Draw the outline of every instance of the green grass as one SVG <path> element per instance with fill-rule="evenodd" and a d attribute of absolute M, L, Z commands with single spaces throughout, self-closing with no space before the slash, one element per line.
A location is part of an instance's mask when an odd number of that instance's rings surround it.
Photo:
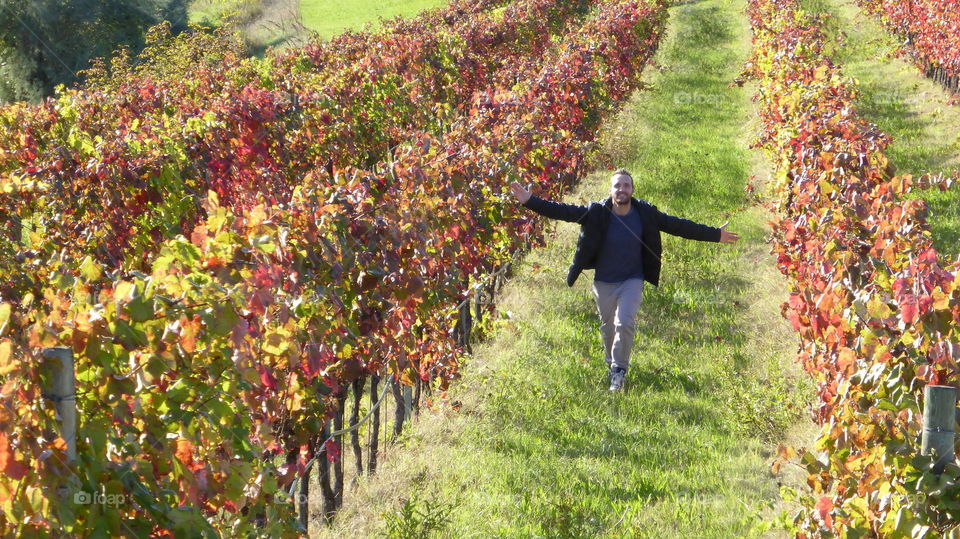
<path fill-rule="evenodd" d="M 858 109 L 862 115 L 892 137 L 892 143 L 886 153 L 899 172 L 918 176 L 925 173 L 948 173 L 960 167 L 960 107 L 947 105 L 948 95 L 939 85 L 924 77 L 915 66 L 895 57 L 898 41 L 872 18 L 860 11 L 853 0 L 808 0 L 803 4 L 813 12 L 825 12 L 831 14 L 826 27 L 833 36 L 841 35 L 844 41 L 830 53 L 847 74 L 857 79 L 861 95 L 858 101 Z M 936 249 L 947 259 L 955 259 L 960 253 L 960 187 L 946 191 L 919 191 L 909 197 L 925 199 L 930 209 L 929 221 Z"/>
<path fill-rule="evenodd" d="M 329 37 L 349 29 L 360 30 L 369 22 L 376 26 L 381 18 L 409 17 L 425 9 L 447 5 L 447 0 L 358 0 L 342 1 L 320 0 L 300 0 L 300 9 L 303 22 L 306 27 L 317 32 L 323 37 Z"/>
<path fill-rule="evenodd" d="M 188 16 L 190 22 L 210 26 L 222 25 L 228 16 L 234 16 L 252 55 L 262 57 L 269 46 L 282 48 L 301 45 L 310 37 L 310 32 L 315 31 L 324 39 L 347 30 L 362 30 L 369 24 L 372 29 L 378 27 L 382 19 L 412 16 L 425 9 L 446 5 L 448 0 L 355 0 L 346 2 L 326 0 L 281 0 L 269 3 L 264 0 L 192 0 L 189 4 Z"/>
<path fill-rule="evenodd" d="M 391 451 L 378 476 L 349 491 L 335 527 L 322 530 L 315 519 L 312 530 L 319 536 L 372 536 L 429 518 L 415 509 L 437 508 L 437 528 L 450 537 L 578 537 L 611 536 L 668 537 L 741 537 L 780 507 L 776 478 L 769 475 L 770 449 L 795 426 L 812 397 L 812 386 L 792 363 L 797 339 L 778 311 L 787 294 L 765 243 L 765 215 L 761 207 L 731 215 L 729 228 L 740 233 L 742 240 L 734 246 L 690 241 L 666 235 L 661 287 L 646 287 L 626 393 L 608 394 L 589 271 L 572 290 L 562 282 L 579 232 L 575 224 L 556 224 L 547 247 L 531 252 L 497 303 L 502 314 L 491 339 L 475 348 L 475 356 L 463 366 L 464 378 L 451 389 L 451 400 L 463 402 L 457 413 L 448 406 L 423 414 L 398 451 Z M 671 9 L 670 31 L 657 56 L 665 70 L 648 69 L 644 76 L 654 89 L 638 93 L 603 132 L 604 150 L 636 175 L 636 196 L 651 201 L 665 212 L 718 226 L 741 204 L 749 175 L 763 173 L 758 155 L 745 148 L 753 133 L 745 126 L 753 116 L 748 89 L 728 87 L 749 52 L 749 32 L 740 1 L 706 0 L 681 3 Z M 607 196 L 609 171 L 594 172 L 567 200 L 579 203 Z"/>

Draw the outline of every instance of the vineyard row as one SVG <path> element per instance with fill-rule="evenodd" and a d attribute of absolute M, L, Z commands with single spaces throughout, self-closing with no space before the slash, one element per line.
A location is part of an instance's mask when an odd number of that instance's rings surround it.
<path fill-rule="evenodd" d="M 123 533 L 294 534 L 298 524 L 292 506 L 273 501 L 316 454 L 339 449 L 317 445 L 342 410 L 347 386 L 379 374 L 403 384 L 436 380 L 442 390 L 455 374 L 463 342 L 457 343 L 455 306 L 489 273 L 522 248 L 542 241 L 541 228 L 504 201 L 505 186 L 515 178 L 537 179 L 548 195 L 557 195 L 581 175 L 599 125 L 638 85 L 638 75 L 658 45 L 666 11 L 662 3 L 605 0 L 586 20 L 570 25 L 592 4 L 519 0 L 498 11 L 433 13 L 382 38 L 390 47 L 357 60 L 364 68 L 328 65 L 322 46 L 258 61 L 236 60 L 219 40 L 203 36 L 160 43 L 148 68 L 114 66 L 83 91 L 70 90 L 36 108 L 19 105 L 0 110 L 0 213 L 8 217 L 0 243 L 0 361 L 5 375 L 0 412 L 2 526 L 11 532 Z M 69 346 L 77 357 L 78 459 L 70 463 L 49 402 L 44 400 L 45 347 Z M 80 491 L 120 495 L 129 502 L 118 506 L 60 503 Z M 372 39 L 355 33 L 333 47 Z M 398 54 L 389 64 L 375 65 L 377 54 Z"/>
<path fill-rule="evenodd" d="M 798 359 L 817 382 L 819 399 L 812 412 L 821 429 L 814 447 L 803 451 L 783 446 L 778 450 L 783 460 L 798 459 L 807 471 L 807 490 L 792 493 L 804 508 L 794 517 L 783 516 L 784 524 L 800 536 L 942 536 L 960 525 L 960 468 L 951 463 L 941 476 L 932 472 L 932 457 L 920 455 L 923 389 L 927 385 L 960 383 L 960 265 L 942 265 L 931 241 L 924 201 L 905 197 L 915 189 L 948 188 L 956 179 L 926 176 L 897 175 L 884 152 L 890 138 L 860 117 L 856 110 L 857 86 L 823 53 L 825 37 L 818 18 L 803 11 L 796 0 L 751 0 L 748 11 L 753 30 L 753 54 L 745 74 L 757 79 L 762 130 L 758 144 L 771 158 L 779 191 L 778 216 L 772 223 L 778 267 L 787 276 L 791 295 L 781 310 L 801 337 L 802 351 Z"/>

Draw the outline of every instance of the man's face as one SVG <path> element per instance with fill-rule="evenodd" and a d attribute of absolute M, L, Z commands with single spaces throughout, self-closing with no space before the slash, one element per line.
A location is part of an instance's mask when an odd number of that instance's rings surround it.
<path fill-rule="evenodd" d="M 629 203 L 633 193 L 633 186 L 631 178 L 625 175 L 617 175 L 612 177 L 610 193 L 613 200 L 616 204 L 621 205 Z"/>

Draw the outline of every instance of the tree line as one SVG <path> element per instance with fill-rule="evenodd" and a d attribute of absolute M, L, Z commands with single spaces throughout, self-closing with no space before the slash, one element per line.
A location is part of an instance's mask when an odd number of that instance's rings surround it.
<path fill-rule="evenodd" d="M 146 30 L 161 21 L 170 21 L 172 32 L 177 33 L 187 28 L 187 0 L 32 0 L 25 2 L 18 0 L 0 0 L 0 104 L 21 101 L 37 102 L 53 94 L 56 86 L 62 84 L 69 86 L 81 80 L 81 71 L 88 67 L 91 59 L 112 56 L 117 49 L 126 48 L 134 55 L 144 47 Z"/>

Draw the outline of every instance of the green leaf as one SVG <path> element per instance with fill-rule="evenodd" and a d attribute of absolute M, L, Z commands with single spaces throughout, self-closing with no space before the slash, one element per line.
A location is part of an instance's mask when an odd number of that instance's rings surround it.
<path fill-rule="evenodd" d="M 82 276 L 88 281 L 94 281 L 99 280 L 102 276 L 102 271 L 98 264 L 88 255 L 81 263 L 79 269 Z"/>
<path fill-rule="evenodd" d="M 166 392 L 166 400 L 170 403 L 180 405 L 189 397 L 189 389 L 183 384 L 178 382 Z"/>
<path fill-rule="evenodd" d="M 106 452 L 107 434 L 110 429 L 110 425 L 99 419 L 91 419 L 87 421 L 83 430 L 94 455 L 105 456 Z"/>
<path fill-rule="evenodd" d="M 175 260 L 173 256 L 167 255 L 162 255 L 157 258 L 154 263 L 151 270 L 155 273 L 165 273 L 170 267 Z"/>
<path fill-rule="evenodd" d="M 187 265 L 193 266 L 199 262 L 201 255 L 200 250 L 194 245 L 184 241 L 178 240 L 173 242 L 173 253 L 176 259 Z"/>
<path fill-rule="evenodd" d="M 173 361 L 169 361 L 158 355 L 153 355 L 148 361 L 143 371 L 147 374 L 146 378 L 148 383 L 152 383 L 166 373 L 175 368 L 175 364 Z"/>
<path fill-rule="evenodd" d="M 221 400 L 215 399 L 208 402 L 205 406 L 206 411 L 211 416 L 211 420 L 214 424 L 221 425 L 225 425 L 229 424 L 236 414 L 236 411 L 233 409 L 226 403 Z"/>
<path fill-rule="evenodd" d="M 224 494 L 226 498 L 233 500 L 240 499 L 244 488 L 252 472 L 252 466 L 247 463 L 238 463 L 231 466 L 231 472 L 227 477 L 224 483 Z"/>
<path fill-rule="evenodd" d="M 259 237 L 254 240 L 253 245 L 257 248 L 266 253 L 272 253 L 276 250 L 276 246 L 271 240 L 272 238 L 268 235 L 264 235 Z"/>
<path fill-rule="evenodd" d="M 59 273 L 53 280 L 53 285 L 58 288 L 63 289 L 67 289 L 72 288 L 76 280 L 74 276 L 69 274 L 63 273 Z"/>
<path fill-rule="evenodd" d="M 115 327 L 114 332 L 115 336 L 119 339 L 121 345 L 128 350 L 132 350 L 147 346 L 149 343 L 147 336 L 141 329 L 134 327 L 122 319 L 117 319 L 114 323 Z"/>
<path fill-rule="evenodd" d="M 201 315 L 205 325 L 208 334 L 214 336 L 225 337 L 230 335 L 233 327 L 240 321 L 240 317 L 232 306 L 228 304 L 220 304 L 209 309 L 205 309 Z"/>
<path fill-rule="evenodd" d="M 143 295 L 137 295 L 133 300 L 126 304 L 125 308 L 133 321 L 140 323 L 153 319 L 155 317 L 154 302 L 145 298 Z"/>

